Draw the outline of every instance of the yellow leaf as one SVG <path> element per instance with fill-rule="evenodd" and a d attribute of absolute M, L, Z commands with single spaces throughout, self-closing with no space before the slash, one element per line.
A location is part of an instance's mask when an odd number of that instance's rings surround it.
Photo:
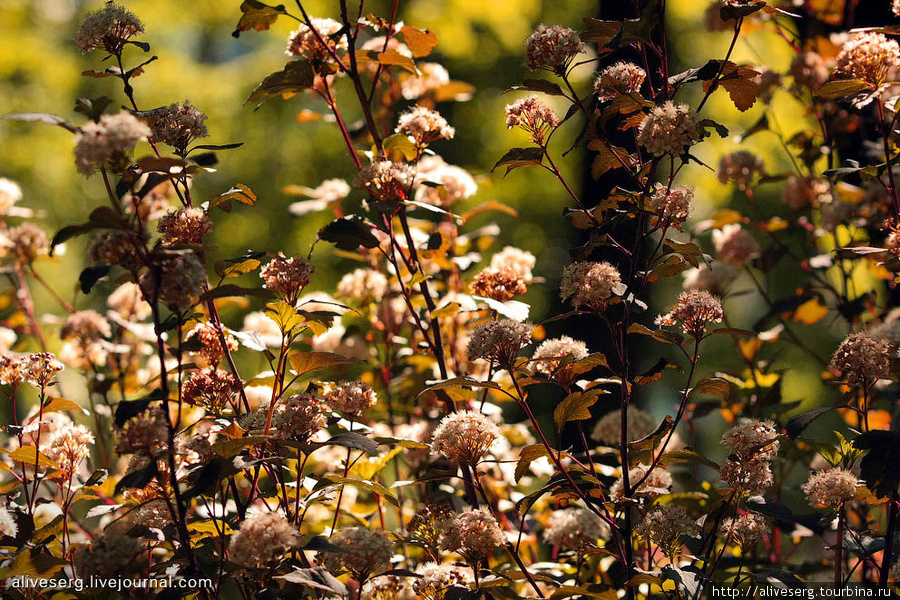
<path fill-rule="evenodd" d="M 416 59 L 429 55 L 433 49 L 439 42 L 438 38 L 432 31 L 419 29 L 411 26 L 406 25 L 401 28 L 400 33 L 404 36 L 404 40 Z"/>
<path fill-rule="evenodd" d="M 743 220 L 743 216 L 735 210 L 725 209 L 716 212 L 712 215 L 713 227 L 718 229 L 730 224 L 739 223 Z"/>
<path fill-rule="evenodd" d="M 16 462 L 21 462 L 33 466 L 36 462 L 42 467 L 49 467 L 58 468 L 57 463 L 39 451 L 33 446 L 23 446 L 9 454 L 10 459 Z"/>
<path fill-rule="evenodd" d="M 750 339 L 738 339 L 738 345 L 741 356 L 746 360 L 749 361 L 753 359 L 758 351 L 764 343 L 760 338 L 752 338 Z"/>
<path fill-rule="evenodd" d="M 820 304 L 817 298 L 813 298 L 799 306 L 794 313 L 793 320 L 801 322 L 807 325 L 813 325 L 825 317 L 828 312 L 828 308 Z"/>
<path fill-rule="evenodd" d="M 435 309 L 431 314 L 432 318 L 445 317 L 450 317 L 456 315 L 460 308 L 460 305 L 456 302 L 450 302 L 440 307 Z"/>
<path fill-rule="evenodd" d="M 43 413 L 45 414 L 50 412 L 65 411 L 84 411 L 83 407 L 74 401 L 63 398 L 55 398 L 43 407 Z"/>

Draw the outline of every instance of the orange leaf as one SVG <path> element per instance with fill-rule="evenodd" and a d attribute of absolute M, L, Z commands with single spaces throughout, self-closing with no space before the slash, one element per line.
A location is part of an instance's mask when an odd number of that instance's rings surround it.
<path fill-rule="evenodd" d="M 813 325 L 825 317 L 828 312 L 828 308 L 819 303 L 818 298 L 814 298 L 799 306 L 794 313 L 793 320 L 801 322 L 807 325 Z"/>

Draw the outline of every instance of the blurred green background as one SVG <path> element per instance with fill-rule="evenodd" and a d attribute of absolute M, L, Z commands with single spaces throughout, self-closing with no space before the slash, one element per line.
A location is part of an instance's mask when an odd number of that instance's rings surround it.
<path fill-rule="evenodd" d="M 240 182 L 249 185 L 261 199 L 254 209 L 238 205 L 231 214 L 216 213 L 210 260 L 239 256 L 248 248 L 306 255 L 317 231 L 332 215 L 322 213 L 293 220 L 286 209 L 295 199 L 281 192 L 288 183 L 313 187 L 331 176 L 352 179 L 353 168 L 335 127 L 326 123 L 299 123 L 295 117 L 304 108 L 321 111 L 325 106 L 303 94 L 287 101 L 272 101 L 256 111 L 243 103 L 258 81 L 285 64 L 284 44 L 293 22 L 283 18 L 269 31 L 230 36 L 240 15 L 240 0 L 137 0 L 121 2 L 143 20 L 152 54 L 160 58 L 133 82 L 141 109 L 188 100 L 208 115 L 209 143 L 245 142 L 242 148 L 220 153 L 216 172 L 196 178 L 194 196 L 202 201 Z M 521 219 L 496 213 L 480 219 L 496 221 L 504 231 L 495 248 L 511 243 L 538 255 L 537 275 L 546 278 L 546 284 L 533 286 L 528 295 L 534 322 L 543 319 L 557 306 L 557 282 L 575 234 L 560 216 L 568 197 L 545 171 L 520 169 L 505 178 L 489 169 L 510 147 L 527 145 L 524 133 L 506 130 L 503 109 L 516 95 L 502 92 L 530 75 L 524 65 L 524 40 L 538 23 L 558 23 L 580 28 L 582 17 L 601 14 L 599 3 L 570 0 L 411 0 L 401 2 L 401 19 L 414 26 L 433 29 L 441 40 L 432 58 L 443 63 L 453 79 L 469 82 L 478 89 L 470 101 L 437 106 L 457 130 L 457 138 L 437 149 L 448 162 L 465 167 L 478 177 L 480 189 L 468 207 L 493 199 L 518 209 Z M 82 57 L 71 37 L 83 15 L 102 6 L 99 0 L 1 0 L 0 11 L 0 113 L 49 112 L 82 123 L 73 109 L 75 98 L 110 95 L 119 106 L 126 101 L 116 80 L 81 77 L 82 70 L 104 68 L 99 51 Z M 90 210 L 104 202 L 99 176 L 86 180 L 74 171 L 71 134 L 59 128 L 0 120 L 0 175 L 19 181 L 25 195 L 22 205 L 44 212 L 43 226 L 50 234 L 62 225 L 83 220 Z M 690 0 L 667 1 L 672 74 L 725 54 L 731 33 L 708 33 L 704 26 L 704 6 Z M 762 186 L 751 200 L 731 186 L 721 186 L 710 169 L 693 164 L 682 172 L 681 182 L 695 187 L 695 222 L 733 199 L 754 218 L 767 218 L 786 211 L 778 201 L 779 186 Z M 698 157 L 711 166 L 739 145 L 734 137 L 761 118 L 761 105 L 740 114 L 722 91 L 704 109 L 732 131 L 732 138 L 712 138 L 695 149 Z M 755 31 L 738 43 L 734 59 L 785 72 L 792 56 L 774 33 Z M 793 365 L 784 378 L 784 400 L 822 401 L 821 369 L 790 349 L 783 358 Z M 77 276 L 83 265 L 85 238 L 70 241 L 65 255 L 37 267 L 68 298 L 76 297 Z M 763 155 L 769 173 L 787 173 L 789 161 L 775 136 L 764 132 L 740 145 Z M 812 124 L 799 105 L 781 91 L 773 102 L 785 137 Z M 733 327 L 748 327 L 767 310 L 763 302 L 751 294 L 727 302 Z M 317 286 L 327 290 L 348 267 L 324 245 L 316 248 Z M 683 376 L 669 373 L 641 403 L 662 413 L 672 407 Z M 713 370 L 740 370 L 741 362 L 728 339 L 716 339 L 706 349 L 717 360 Z M 672 304 L 682 281 L 677 277 L 656 286 L 650 312 L 651 316 Z M 822 327 L 806 332 L 813 347 L 833 348 L 845 332 Z M 773 274 L 779 295 L 790 294 L 797 281 L 789 264 Z M 575 151 L 563 162 L 571 181 L 583 182 L 585 158 Z M 310 15 L 337 17 L 338 2 L 319 0 L 305 3 Z M 557 154 L 566 149 L 580 126 L 570 122 L 556 143 Z M 583 94 L 590 89 L 594 67 L 588 64 L 575 73 Z M 367 2 L 366 13 L 386 15 L 391 8 L 387 2 Z M 52 300 L 36 288 L 39 309 L 56 311 Z M 96 293 L 90 297 L 78 296 L 75 304 L 82 309 L 101 302 Z M 134 48 L 129 50 L 132 66 L 144 56 Z M 240 320 L 226 312 L 229 326 L 240 327 Z M 561 114 L 568 108 L 553 102 Z"/>

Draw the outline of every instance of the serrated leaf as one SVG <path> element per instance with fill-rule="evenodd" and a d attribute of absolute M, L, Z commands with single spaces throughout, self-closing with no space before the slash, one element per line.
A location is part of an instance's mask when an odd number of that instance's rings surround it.
<path fill-rule="evenodd" d="M 317 233 L 319 239 L 333 243 L 338 248 L 343 250 L 356 251 L 361 245 L 365 248 L 376 248 L 379 244 L 378 238 L 373 235 L 371 227 L 358 217 L 347 217 L 338 219 L 328 224 Z"/>
<path fill-rule="evenodd" d="M 660 459 L 663 464 L 693 464 L 706 466 L 717 471 L 719 470 L 719 465 L 711 460 L 690 449 L 667 451 Z"/>
<path fill-rule="evenodd" d="M 406 44 L 412 52 L 414 58 L 421 58 L 429 55 L 438 44 L 439 40 L 436 34 L 428 29 L 424 30 L 408 25 L 404 25 L 400 30 Z"/>
<path fill-rule="evenodd" d="M 267 436 L 247 436 L 228 440 L 220 441 L 211 445 L 211 450 L 223 458 L 231 458 L 241 452 L 244 448 L 265 442 L 268 439 Z"/>
<path fill-rule="evenodd" d="M 900 471 L 897 467 L 900 462 L 900 431 L 878 431 L 863 432 L 853 440 L 853 447 L 869 451 L 863 456 L 860 466 L 860 475 L 866 486 L 879 498 L 889 497 L 897 492 L 900 485 Z"/>
<path fill-rule="evenodd" d="M 360 364 L 365 361 L 349 358 L 339 354 L 328 352 L 298 352 L 290 355 L 289 360 L 291 366 L 298 376 L 301 376 L 316 371 L 334 367 L 356 364 Z"/>
<path fill-rule="evenodd" d="M 87 414 L 88 412 L 79 404 L 71 400 L 63 398 L 53 398 L 43 407 L 42 411 L 44 414 L 52 412 L 71 411 L 78 411 Z"/>
<path fill-rule="evenodd" d="M 320 487 L 324 485 L 351 485 L 358 488 L 370 491 L 388 500 L 390 503 L 399 508 L 400 504 L 395 495 L 387 488 L 376 482 L 355 478 L 344 477 L 333 475 L 325 475 L 320 480 L 316 487 Z"/>
<path fill-rule="evenodd" d="M 274 24 L 280 15 L 285 14 L 285 5 L 270 6 L 256 0 L 244 0 L 241 5 L 240 10 L 243 13 L 235 29 L 232 33 L 233 37 L 238 38 L 241 32 L 247 31 L 252 29 L 258 31 L 268 30 L 272 24 Z"/>
<path fill-rule="evenodd" d="M 498 161 L 491 170 L 492 172 L 500 166 L 506 166 L 506 174 L 519 167 L 530 167 L 540 165 L 544 154 L 544 150 L 538 146 L 533 148 L 512 148 Z"/>
<path fill-rule="evenodd" d="M 373 456 L 378 453 L 378 443 L 375 441 L 356 432 L 345 432 L 333 436 L 322 444 L 325 445 L 334 445 L 359 450 Z"/>
<path fill-rule="evenodd" d="M 522 448 L 514 474 L 515 482 L 518 483 L 528 470 L 533 461 L 544 456 L 549 456 L 546 447 L 542 444 L 532 444 Z"/>
<path fill-rule="evenodd" d="M 724 399 L 728 399 L 730 395 L 730 385 L 726 380 L 719 378 L 706 378 L 697 383 L 690 391 L 689 397 L 693 397 L 696 394 L 712 394 L 717 395 Z"/>
<path fill-rule="evenodd" d="M 273 73 L 266 77 L 253 91 L 246 102 L 256 102 L 258 106 L 275 97 L 288 98 L 314 85 L 315 77 L 313 66 L 306 60 L 295 60 L 288 63 L 282 71 Z"/>
<path fill-rule="evenodd" d="M 407 135 L 399 134 L 392 134 L 383 140 L 383 148 L 387 151 L 394 151 L 399 153 L 408 161 L 415 159 L 418 153 L 416 146 L 413 142 Z"/>
<path fill-rule="evenodd" d="M 241 183 L 237 183 L 230 189 L 224 193 L 210 199 L 209 204 L 209 208 L 211 209 L 223 203 L 231 201 L 236 201 L 251 206 L 255 205 L 258 199 L 255 193 L 247 186 Z"/>
<path fill-rule="evenodd" d="M 9 453 L 9 458 L 15 462 L 21 462 L 33 466 L 36 464 L 41 467 L 48 468 L 58 468 L 57 463 L 33 446 L 23 446 Z"/>
<path fill-rule="evenodd" d="M 502 389 L 499 383 L 491 381 L 483 381 L 477 380 L 468 375 L 461 376 L 441 381 L 429 386 L 417 395 L 418 397 L 427 392 L 431 392 L 444 389 L 461 388 L 475 388 Z"/>
<path fill-rule="evenodd" d="M 566 423 L 576 420 L 586 420 L 591 418 L 591 414 L 589 408 L 596 403 L 600 395 L 600 390 L 592 390 L 585 392 L 576 392 L 568 396 L 555 408 L 553 416 L 557 431 L 561 433 L 564 428 Z"/>
<path fill-rule="evenodd" d="M 873 91 L 873 86 L 865 81 L 854 79 L 846 79 L 828 82 L 819 87 L 813 94 L 814 97 L 826 100 L 839 100 L 849 98 L 863 92 L 868 92 Z"/>

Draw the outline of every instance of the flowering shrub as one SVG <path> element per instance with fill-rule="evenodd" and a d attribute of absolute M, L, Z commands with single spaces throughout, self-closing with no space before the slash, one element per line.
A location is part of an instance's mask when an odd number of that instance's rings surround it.
<path fill-rule="evenodd" d="M 525 133 L 494 170 L 541 169 L 560 184 L 559 208 L 580 242 L 552 281 L 535 276 L 544 258 L 498 243 L 502 228 L 473 226 L 475 216 L 506 208 L 491 202 L 471 207 L 478 179 L 437 154 L 460 132 L 437 108 L 473 93 L 430 58 L 438 34 L 383 17 L 340 3 L 339 14 L 312 18 L 300 1 L 290 8 L 243 0 L 234 36 L 291 20 L 284 68 L 263 78 L 247 100 L 257 106 L 297 96 L 325 107 L 357 175 L 350 182 L 324 174 L 317 187 L 293 187 L 309 199 L 291 204 L 291 214 L 334 213 L 304 256 L 287 256 L 276 248 L 210 261 L 220 211 L 252 211 L 259 198 L 244 182 L 212 198 L 197 198 L 191 185 L 238 144 L 197 143 L 217 133 L 190 101 L 154 108 L 141 105 L 140 74 L 153 63 L 140 18 L 112 2 L 87 16 L 75 34 L 75 45 L 109 67 L 85 74 L 119 84 L 128 105 L 119 110 L 103 99 L 79 99 L 80 124 L 45 112 L 6 116 L 60 127 L 73 134 L 74 169 L 107 192 L 83 220 L 48 235 L 15 182 L 0 179 L 0 258 L 15 292 L 2 309 L 0 380 L 13 419 L 3 427 L 0 574 L 8 581 L 20 576 L 212 578 L 213 588 L 140 592 L 161 597 L 252 598 L 700 598 L 710 583 L 748 590 L 756 582 L 802 587 L 811 582 L 897 584 L 900 434 L 894 427 L 900 310 L 894 307 L 900 270 L 900 196 L 895 184 L 900 51 L 894 26 L 825 35 L 840 22 L 819 3 L 803 3 L 803 16 L 762 1 L 721 0 L 706 12 L 709 27 L 732 33 L 727 54 L 673 74 L 658 3 L 624 21 L 585 18 L 583 29 L 541 25 L 524 41 L 524 67 L 541 79 L 525 79 L 506 108 L 506 126 Z M 780 175 L 748 148 L 724 154 L 716 167 L 704 165 L 696 148 L 730 132 L 708 108 L 725 96 L 740 113 L 761 106 L 760 119 L 740 137 L 772 136 L 793 169 Z M 34 269 L 70 239 L 90 239 L 76 300 L 70 302 Z M 758 32 L 776 32 L 796 56 L 784 74 L 732 61 L 735 45 Z M 815 405 L 784 402 L 785 354 L 801 354 L 830 386 Z M 733 205 L 695 220 L 695 190 L 682 169 L 699 163 L 733 191 Z M 585 147 L 598 188 L 573 185 L 560 167 L 566 147 Z M 356 262 L 329 295 L 318 286 L 317 257 L 333 251 Z M 815 127 L 787 139 L 777 124 L 776 98 L 804 112 Z M 558 313 L 536 323 L 523 296 L 539 287 L 559 297 Z M 33 287 L 45 288 L 59 304 L 59 315 L 36 314 Z M 740 310 L 749 293 L 767 307 L 753 323 Z M 65 398 L 69 385 L 86 387 L 90 408 Z M 828 348 L 809 332 L 819 322 L 834 332 Z M 588 64 L 597 76 L 583 87 L 571 74 Z M 784 201 L 774 209 L 761 200 L 767 189 L 777 189 Z M 225 306 L 242 313 L 235 323 L 219 314 Z M 364 199 L 359 211 L 348 210 L 350 196 Z M 550 414 L 534 399 L 553 397 Z M 569 335 L 548 336 L 563 322 Z"/>

